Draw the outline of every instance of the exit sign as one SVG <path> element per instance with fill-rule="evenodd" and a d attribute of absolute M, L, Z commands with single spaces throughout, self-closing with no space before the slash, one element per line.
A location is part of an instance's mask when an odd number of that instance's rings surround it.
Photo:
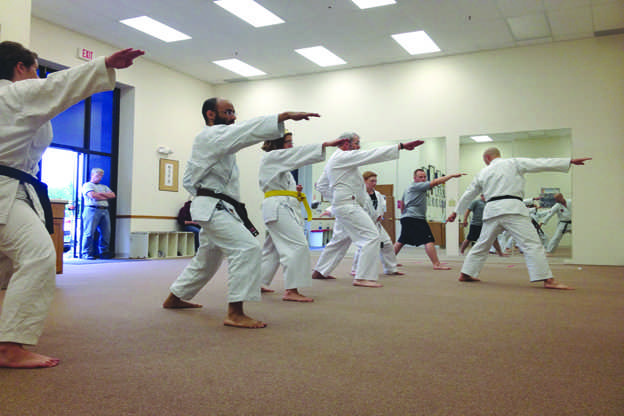
<path fill-rule="evenodd" d="M 77 51 L 77 57 L 83 60 L 89 61 L 93 60 L 95 56 L 94 52 L 85 48 L 78 48 Z"/>

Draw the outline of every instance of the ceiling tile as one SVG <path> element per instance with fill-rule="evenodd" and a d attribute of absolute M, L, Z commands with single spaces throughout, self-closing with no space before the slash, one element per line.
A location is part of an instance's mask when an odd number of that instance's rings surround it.
<path fill-rule="evenodd" d="M 593 11 L 594 31 L 600 31 L 624 28 L 624 1 L 613 1 L 606 3 L 601 3 L 593 5 Z"/>
<path fill-rule="evenodd" d="M 569 9 L 548 10 L 547 15 L 549 20 L 553 38 L 554 40 L 567 39 L 575 35 L 582 36 L 591 36 L 593 31 L 592 18 L 592 9 L 588 6 Z"/>
<path fill-rule="evenodd" d="M 545 14 L 535 14 L 529 15 L 506 18 L 513 35 L 516 40 L 526 40 L 542 38 L 551 36 L 550 28 L 547 20 Z"/>

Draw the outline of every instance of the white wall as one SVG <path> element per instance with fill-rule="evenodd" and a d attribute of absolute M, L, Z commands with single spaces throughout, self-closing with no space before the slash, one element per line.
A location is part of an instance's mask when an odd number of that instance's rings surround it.
<path fill-rule="evenodd" d="M 181 186 L 181 177 L 190 154 L 193 139 L 204 123 L 201 113 L 201 106 L 204 100 L 214 95 L 213 86 L 150 61 L 148 50 L 146 56 L 139 58 L 131 68 L 117 71 L 117 81 L 125 85 L 122 90 L 120 137 L 119 174 L 117 215 L 172 217 L 176 215 L 188 195 Z M 111 46 L 37 18 L 32 18 L 31 47 L 41 58 L 66 66 L 71 66 L 82 63 L 75 55 L 78 47 L 94 50 L 97 56 L 106 55 L 117 49 Z M 117 220 L 117 252 L 122 255 L 129 253 L 129 232 L 145 230 L 164 231 L 176 229 L 175 220 L 131 218 Z M 170 147 L 175 152 L 167 158 L 180 160 L 180 177 L 179 192 L 158 191 L 159 157 L 154 149 L 161 144 Z"/>
<path fill-rule="evenodd" d="M 446 172 L 459 171 L 459 137 L 477 132 L 505 132 L 569 128 L 572 132 L 572 153 L 575 157 L 590 156 L 595 159 L 584 167 L 573 167 L 570 174 L 574 204 L 573 261 L 579 263 L 617 265 L 624 264 L 622 221 L 618 211 L 623 204 L 624 174 L 624 116 L 624 55 L 622 51 L 624 35 L 530 46 L 313 75 L 216 86 L 218 95 L 231 99 L 241 120 L 254 116 L 290 109 L 321 112 L 320 120 L 287 124 L 295 133 L 298 144 L 311 143 L 336 136 L 346 130 L 356 130 L 364 141 L 390 141 L 422 137 L 446 137 Z M 242 193 L 251 208 L 259 206 L 262 199 L 256 183 L 260 151 L 251 147 L 238 154 L 242 177 L 254 178 L 242 183 Z M 457 246 L 457 223 L 447 225 L 447 247 Z M 447 195 L 458 197 L 460 190 L 459 181 L 449 181 L 446 186 Z M 260 224 L 259 210 L 250 209 L 251 218 Z M 446 211 L 452 211 L 456 200 L 450 198 Z"/>

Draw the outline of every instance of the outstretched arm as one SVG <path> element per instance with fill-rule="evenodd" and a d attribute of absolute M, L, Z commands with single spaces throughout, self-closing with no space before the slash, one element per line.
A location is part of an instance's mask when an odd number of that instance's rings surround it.
<path fill-rule="evenodd" d="M 133 64 L 134 59 L 145 54 L 144 51 L 131 48 L 128 48 L 123 50 L 118 51 L 106 57 L 105 60 L 106 67 L 109 68 L 121 69 L 129 67 Z"/>
<path fill-rule="evenodd" d="M 292 120 L 297 121 L 305 119 L 305 120 L 309 120 L 310 117 L 319 117 L 321 116 L 317 113 L 303 112 L 283 112 L 278 115 L 278 122 L 282 122 L 286 120 Z"/>
<path fill-rule="evenodd" d="M 452 174 L 444 176 L 434 179 L 430 182 L 430 188 L 432 188 L 439 185 L 444 183 L 453 178 L 458 178 L 467 174 L 463 173 L 455 173 L 457 174 Z"/>
<path fill-rule="evenodd" d="M 325 142 L 322 143 L 323 148 L 328 147 L 339 147 L 343 145 L 345 143 L 349 141 L 349 139 L 336 139 L 334 140 L 333 140 Z"/>
<path fill-rule="evenodd" d="M 419 146 L 425 143 L 424 142 L 423 140 L 414 140 L 416 141 L 412 141 L 404 143 L 399 143 L 398 147 L 400 151 L 401 150 L 406 150 L 410 151 Z"/>

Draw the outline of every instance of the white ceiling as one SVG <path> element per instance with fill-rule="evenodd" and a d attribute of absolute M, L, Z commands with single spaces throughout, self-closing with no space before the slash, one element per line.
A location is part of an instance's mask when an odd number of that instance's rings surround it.
<path fill-rule="evenodd" d="M 519 46 L 530 44 L 583 38 L 624 32 L 624 0 L 399 0 L 393 5 L 361 10 L 351 0 L 255 0 L 285 20 L 284 24 L 255 28 L 207 0 L 32 0 L 32 15 L 105 42 L 119 48 L 132 47 L 146 50 L 148 59 L 210 83 L 234 82 L 245 79 L 212 63 L 216 60 L 238 58 L 268 74 L 254 79 L 275 78 L 333 70 Z M 191 40 L 166 43 L 121 24 L 118 20 L 147 15 L 191 36 Z M 440 48 L 441 52 L 415 57 L 406 53 L 389 35 L 424 29 Z M 296 53 L 294 49 L 322 45 L 347 61 L 346 65 L 322 69 Z"/>

